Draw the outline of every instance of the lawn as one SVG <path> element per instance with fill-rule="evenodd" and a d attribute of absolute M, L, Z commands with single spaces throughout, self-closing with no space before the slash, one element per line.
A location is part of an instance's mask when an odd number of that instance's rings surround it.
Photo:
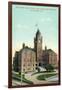
<path fill-rule="evenodd" d="M 13 75 L 15 76 L 12 76 L 13 79 L 18 81 L 21 82 L 21 75 L 17 74 Z M 22 82 L 24 82 L 29 84 L 33 84 L 33 82 L 27 79 L 26 79 L 24 75 L 22 75 Z"/>
<path fill-rule="evenodd" d="M 45 73 L 52 72 L 52 73 L 56 71 L 47 71 L 49 72 L 45 71 L 40 71 L 42 72 L 34 72 L 32 75 L 43 73 Z"/>
<path fill-rule="evenodd" d="M 44 74 L 42 75 L 37 76 L 37 79 L 40 80 L 47 80 L 45 79 L 55 75 L 57 74 Z"/>

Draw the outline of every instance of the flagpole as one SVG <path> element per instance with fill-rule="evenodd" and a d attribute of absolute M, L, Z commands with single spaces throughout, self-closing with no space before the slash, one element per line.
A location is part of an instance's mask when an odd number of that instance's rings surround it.
<path fill-rule="evenodd" d="M 22 84 L 22 58 L 21 60 L 21 86 Z"/>
<path fill-rule="evenodd" d="M 22 71 L 21 73 L 21 86 L 22 84 Z"/>

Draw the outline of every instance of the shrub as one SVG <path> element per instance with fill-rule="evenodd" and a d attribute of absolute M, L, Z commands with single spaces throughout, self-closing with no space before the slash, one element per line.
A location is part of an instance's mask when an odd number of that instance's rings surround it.
<path fill-rule="evenodd" d="M 45 67 L 46 71 L 54 71 L 54 69 L 53 65 L 49 64 L 48 63 Z"/>

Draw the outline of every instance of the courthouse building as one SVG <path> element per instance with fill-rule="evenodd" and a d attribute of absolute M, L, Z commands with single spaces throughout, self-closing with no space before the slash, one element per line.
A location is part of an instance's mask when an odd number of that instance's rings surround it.
<path fill-rule="evenodd" d="M 44 65 L 49 64 L 53 65 L 55 68 L 59 66 L 58 65 L 57 61 L 58 63 L 57 58 L 57 54 L 51 49 L 47 49 L 46 45 L 44 51 L 42 47 L 42 43 L 43 37 L 42 38 L 41 33 L 39 29 L 38 29 L 34 38 L 34 48 L 30 48 L 27 46 L 25 46 L 24 42 L 23 45 L 21 46 L 23 46 L 21 50 L 20 51 L 16 51 L 15 54 L 14 58 L 13 59 L 13 67 L 14 71 L 21 72 L 19 71 L 25 72 L 29 72 L 37 70 L 36 69 L 36 67 L 40 66 L 41 68 L 43 66 L 44 68 Z"/>

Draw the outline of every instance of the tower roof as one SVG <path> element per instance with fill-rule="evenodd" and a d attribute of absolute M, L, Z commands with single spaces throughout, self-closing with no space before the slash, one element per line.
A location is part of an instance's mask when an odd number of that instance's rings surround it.
<path fill-rule="evenodd" d="M 41 34 L 39 29 L 38 27 L 36 34 L 37 35 Z"/>

